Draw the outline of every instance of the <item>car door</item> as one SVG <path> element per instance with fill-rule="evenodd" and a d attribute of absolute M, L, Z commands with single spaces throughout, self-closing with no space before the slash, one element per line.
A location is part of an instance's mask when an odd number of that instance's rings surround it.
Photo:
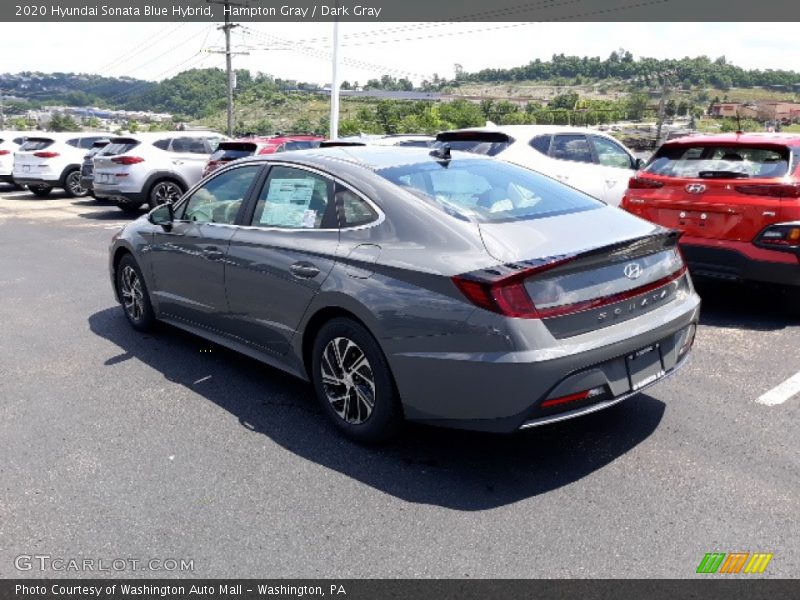
<path fill-rule="evenodd" d="M 550 147 L 550 157 L 555 160 L 554 169 L 556 178 L 564 183 L 582 191 L 598 199 L 603 200 L 605 196 L 605 185 L 602 172 L 595 163 L 595 157 L 586 134 L 578 133 L 559 133 L 554 135 Z"/>
<path fill-rule="evenodd" d="M 192 192 L 176 207 L 176 219 L 171 227 L 158 229 L 153 235 L 150 257 L 154 286 L 152 293 L 163 316 L 222 331 L 226 330 L 224 316 L 227 310 L 224 281 L 224 265 L 229 243 L 235 231 L 235 223 L 243 204 L 263 169 L 262 165 L 244 165 L 222 172 Z"/>
<path fill-rule="evenodd" d="M 601 199 L 613 206 L 619 206 L 630 178 L 634 173 L 636 162 L 634 157 L 615 141 L 603 136 L 592 135 L 590 138 L 598 160 L 598 168 L 602 175 L 604 186 L 604 195 Z"/>
<path fill-rule="evenodd" d="M 226 287 L 231 314 L 237 335 L 259 349 L 283 355 L 288 351 L 290 342 L 310 302 L 334 266 L 339 239 L 339 229 L 333 198 L 334 183 L 329 177 L 312 169 L 295 165 L 277 164 L 271 167 L 268 177 L 249 211 L 248 227 L 238 228 L 230 242 L 226 270 Z"/>
<path fill-rule="evenodd" d="M 203 137 L 180 136 L 173 139 L 171 145 L 172 163 L 177 171 L 189 187 L 201 180 L 203 170 L 207 162 L 210 155 L 209 149 Z"/>

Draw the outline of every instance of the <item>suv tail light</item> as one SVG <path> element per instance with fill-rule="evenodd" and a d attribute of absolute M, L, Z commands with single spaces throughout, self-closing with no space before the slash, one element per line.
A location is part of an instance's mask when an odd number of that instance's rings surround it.
<path fill-rule="evenodd" d="M 738 185 L 733 189 L 742 194 L 768 197 L 791 198 L 800 198 L 800 184 L 784 184 L 764 184 L 742 185 Z"/>
<path fill-rule="evenodd" d="M 37 157 L 42 158 L 54 158 L 59 156 L 59 152 L 45 151 L 40 151 L 38 152 L 34 152 L 33 156 Z"/>
<path fill-rule="evenodd" d="M 628 184 L 628 189 L 655 189 L 663 187 L 664 184 L 662 182 L 646 178 L 636 177 L 631 177 Z"/>
<path fill-rule="evenodd" d="M 130 165 L 137 164 L 142 162 L 146 159 L 140 157 L 134 156 L 117 156 L 110 159 L 112 163 L 123 165 Z"/>
<path fill-rule="evenodd" d="M 789 224 L 778 224 L 767 227 L 756 239 L 756 245 L 764 247 L 770 247 L 777 250 L 795 250 L 800 249 L 800 223 L 791 223 Z"/>
<path fill-rule="evenodd" d="M 8 150 L 0 150 L 0 156 L 7 155 L 11 154 L 10 153 L 10 151 Z"/>

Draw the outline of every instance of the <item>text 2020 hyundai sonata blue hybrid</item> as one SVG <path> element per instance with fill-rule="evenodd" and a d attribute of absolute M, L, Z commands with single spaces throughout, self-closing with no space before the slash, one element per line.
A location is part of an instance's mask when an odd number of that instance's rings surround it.
<path fill-rule="evenodd" d="M 677 234 L 609 206 L 535 172 L 489 158 L 451 151 L 385 147 L 337 147 L 236 161 L 198 184 L 174 204 L 162 205 L 117 233 L 110 249 L 110 270 L 116 294 L 131 324 L 142 331 L 160 319 L 312 382 L 323 409 L 344 433 L 360 441 L 378 441 L 394 432 L 403 419 L 475 430 L 509 432 L 593 412 L 627 398 L 672 372 L 684 362 L 693 342 L 700 303 L 677 247 Z"/>

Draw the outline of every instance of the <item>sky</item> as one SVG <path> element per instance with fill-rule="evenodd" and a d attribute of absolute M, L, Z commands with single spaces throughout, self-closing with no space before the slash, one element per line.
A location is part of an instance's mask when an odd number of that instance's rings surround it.
<path fill-rule="evenodd" d="M 341 80 L 364 83 L 385 73 L 418 82 L 435 74 L 452 79 L 457 63 L 468 72 L 490 67 L 505 68 L 522 65 L 537 58 L 549 59 L 553 53 L 607 57 L 613 51 L 623 47 L 636 57 L 675 58 L 704 55 L 714 58 L 724 55 L 729 62 L 745 68 L 772 69 L 800 69 L 797 23 L 546 23 L 340 23 Z M 224 56 L 214 52 L 223 49 L 223 36 L 214 23 L 149 23 L 0 23 L 0 71 L 76 72 L 160 80 L 190 68 L 224 67 Z M 271 74 L 275 77 L 325 84 L 331 81 L 331 49 L 332 23 L 250 23 L 233 30 L 234 51 L 248 53 L 233 56 L 234 67 Z"/>

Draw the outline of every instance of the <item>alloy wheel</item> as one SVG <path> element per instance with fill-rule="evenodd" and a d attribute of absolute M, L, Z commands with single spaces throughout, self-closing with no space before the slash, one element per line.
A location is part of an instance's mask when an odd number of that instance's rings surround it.
<path fill-rule="evenodd" d="M 156 205 L 160 205 L 178 200 L 181 195 L 182 191 L 175 183 L 169 182 L 161 182 L 156 185 L 153 190 L 152 196 Z"/>
<path fill-rule="evenodd" d="M 371 365 L 362 349 L 353 341 L 345 337 L 336 337 L 325 346 L 320 364 L 323 387 L 328 401 L 334 410 L 345 422 L 355 425 L 363 423 L 371 416 L 375 405 L 375 381 Z"/>
<path fill-rule="evenodd" d="M 121 293 L 125 310 L 132 320 L 137 321 L 141 320 L 144 310 L 144 300 L 141 282 L 139 277 L 135 269 L 127 264 L 123 269 L 121 276 Z"/>
<path fill-rule="evenodd" d="M 73 171 L 67 176 L 66 181 L 66 186 L 69 193 L 74 196 L 83 196 L 87 194 L 88 190 L 80 185 L 80 180 L 81 176 L 79 171 Z"/>

